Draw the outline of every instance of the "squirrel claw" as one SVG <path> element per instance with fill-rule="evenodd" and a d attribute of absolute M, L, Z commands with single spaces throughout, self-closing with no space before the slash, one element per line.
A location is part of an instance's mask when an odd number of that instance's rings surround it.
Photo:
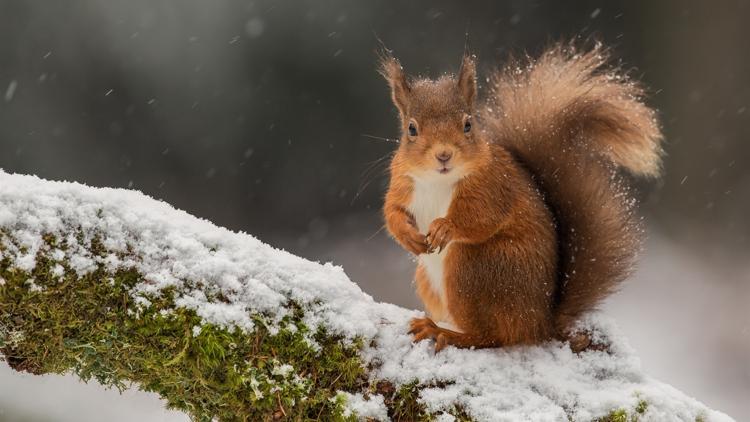
<path fill-rule="evenodd" d="M 425 239 L 428 245 L 430 253 L 435 252 L 439 253 L 444 250 L 452 239 L 454 226 L 452 222 L 445 218 L 436 218 L 431 224 L 427 235 Z"/>
<path fill-rule="evenodd" d="M 438 352 L 448 345 L 447 340 L 440 330 L 436 323 L 429 318 L 413 318 L 410 323 L 410 329 L 408 333 L 413 336 L 413 342 L 416 343 L 426 339 L 430 339 L 435 340 L 435 351 Z"/>
<path fill-rule="evenodd" d="M 435 339 L 435 353 L 439 352 L 449 345 L 447 338 L 443 333 L 437 335 Z"/>

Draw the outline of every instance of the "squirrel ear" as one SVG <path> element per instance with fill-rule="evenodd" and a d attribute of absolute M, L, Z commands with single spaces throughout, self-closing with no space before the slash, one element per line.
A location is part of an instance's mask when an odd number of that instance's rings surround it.
<path fill-rule="evenodd" d="M 470 108 L 473 108 L 477 90 L 475 56 L 466 54 L 463 58 L 457 81 L 459 91 L 462 95 Z"/>
<path fill-rule="evenodd" d="M 381 58 L 379 73 L 386 79 L 391 89 L 391 96 L 394 103 L 396 105 L 403 117 L 407 115 L 408 101 L 408 96 L 411 90 L 410 85 L 399 61 L 388 53 L 384 53 Z"/>

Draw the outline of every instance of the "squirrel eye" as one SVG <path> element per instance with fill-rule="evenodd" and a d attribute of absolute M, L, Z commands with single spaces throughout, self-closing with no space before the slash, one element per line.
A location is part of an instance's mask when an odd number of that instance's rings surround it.
<path fill-rule="evenodd" d="M 415 127 L 414 123 L 409 123 L 408 130 L 410 136 L 417 136 L 418 132 L 417 131 L 416 125 Z"/>
<path fill-rule="evenodd" d="M 472 126 L 470 120 L 467 120 L 464 124 L 463 132 L 466 133 L 470 132 Z"/>

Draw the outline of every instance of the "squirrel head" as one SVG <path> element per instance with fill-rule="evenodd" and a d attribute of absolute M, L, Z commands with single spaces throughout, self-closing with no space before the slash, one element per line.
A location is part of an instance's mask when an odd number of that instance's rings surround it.
<path fill-rule="evenodd" d="M 389 84 L 393 102 L 399 111 L 401 126 L 400 146 L 396 156 L 406 172 L 413 177 L 423 177 L 436 175 L 465 175 L 482 158 L 486 156 L 487 146 L 481 137 L 473 117 L 477 90 L 475 57 L 465 54 L 458 75 L 446 75 L 436 79 L 407 77 L 399 61 L 391 55 L 384 55 L 381 59 L 380 72 Z"/>

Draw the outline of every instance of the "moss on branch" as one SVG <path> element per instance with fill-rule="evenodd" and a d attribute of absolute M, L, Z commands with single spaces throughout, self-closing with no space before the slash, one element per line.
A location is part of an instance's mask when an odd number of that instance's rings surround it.
<path fill-rule="evenodd" d="M 172 288 L 144 297 L 146 306 L 133 304 L 132 289 L 144 280 L 136 270 L 123 270 L 109 273 L 101 265 L 94 271 L 82 276 L 49 256 L 50 251 L 67 247 L 49 234 L 31 272 L 17 269 L 7 256 L 0 261 L 0 354 L 13 369 L 39 375 L 73 373 L 85 382 L 93 379 L 105 386 L 122 390 L 132 385 L 161 396 L 170 408 L 182 411 L 197 421 L 318 420 L 357 420 L 357 415 L 347 411 L 341 392 L 383 394 L 390 418 L 403 421 L 435 419 L 419 401 L 419 392 L 424 386 L 415 382 L 396 388 L 388 381 L 368 382 L 365 364 L 360 360 L 361 339 L 350 342 L 319 329 L 312 334 L 302 321 L 304 310 L 294 302 L 287 305 L 295 311 L 274 324 L 272 315 L 252 314 L 256 329 L 250 333 L 237 329 L 230 330 L 203 322 L 194 311 L 175 306 Z M 95 238 L 90 249 L 103 258 L 108 253 Z M 463 422 L 471 419 L 457 406 L 451 413 Z M 15 241 L 4 231 L 0 230 L 0 252 L 4 241 Z"/>
<path fill-rule="evenodd" d="M 40 251 L 37 257 L 37 265 L 30 273 L 16 269 L 7 257 L 0 263 L 0 352 L 14 369 L 39 374 L 72 372 L 84 380 L 94 379 L 104 385 L 122 389 L 135 382 L 142 390 L 158 393 L 171 407 L 187 413 L 196 420 L 258 420 L 288 417 L 295 419 L 344 419 L 342 401 L 336 399 L 338 391 L 359 391 L 366 382 L 363 366 L 358 356 L 359 342 L 349 344 L 321 330 L 311 334 L 301 320 L 302 309 L 295 307 L 295 311 L 281 321 L 274 333 L 269 332 L 269 316 L 253 314 L 256 329 L 251 333 L 204 324 L 194 311 L 175 307 L 169 289 L 147 298 L 151 305 L 135 307 L 129 292 L 142 279 L 136 270 L 119 271 L 111 274 L 100 268 L 82 277 Z M 61 247 L 52 236 L 47 236 L 50 248 Z M 62 275 L 56 275 L 54 269 L 59 264 L 65 269 Z"/>

